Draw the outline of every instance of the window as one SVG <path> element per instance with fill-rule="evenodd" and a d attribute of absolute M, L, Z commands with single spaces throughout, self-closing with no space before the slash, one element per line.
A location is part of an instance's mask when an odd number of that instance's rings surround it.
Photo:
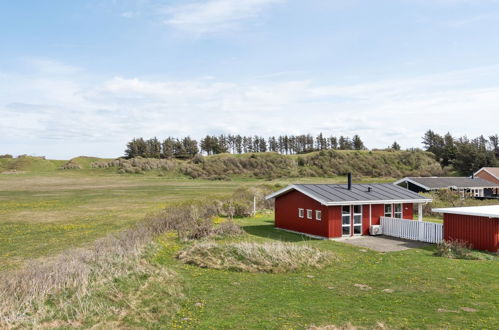
<path fill-rule="evenodd" d="M 353 208 L 353 225 L 354 235 L 361 235 L 362 233 L 362 205 L 355 205 Z"/>
<path fill-rule="evenodd" d="M 350 236 L 351 224 L 351 217 L 350 206 L 342 206 L 342 235 L 345 236 Z"/>
<path fill-rule="evenodd" d="M 392 217 L 392 205 L 390 204 L 385 204 L 384 207 L 384 216 L 387 217 Z"/>
<path fill-rule="evenodd" d="M 307 210 L 307 219 L 312 219 L 313 218 L 312 215 L 312 210 L 308 209 Z"/>
<path fill-rule="evenodd" d="M 317 210 L 315 211 L 316 215 L 316 220 L 319 220 L 320 222 L 321 218 L 321 211 L 319 210 Z"/>
<path fill-rule="evenodd" d="M 300 208 L 298 210 L 298 214 L 299 218 L 304 218 L 304 209 Z"/>
<path fill-rule="evenodd" d="M 394 217 L 397 218 L 402 218 L 402 204 L 394 204 Z"/>

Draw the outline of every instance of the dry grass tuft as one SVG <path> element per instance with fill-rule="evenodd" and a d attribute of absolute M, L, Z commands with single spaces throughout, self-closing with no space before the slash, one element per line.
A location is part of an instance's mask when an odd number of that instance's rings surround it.
<path fill-rule="evenodd" d="M 307 330 L 362 330 L 366 329 L 379 330 L 385 330 L 389 328 L 382 323 L 378 322 L 375 326 L 371 327 L 363 327 L 355 326 L 350 323 L 341 326 L 333 325 L 328 325 L 320 326 L 312 325 L 307 328 Z"/>
<path fill-rule="evenodd" d="M 299 245 L 288 243 L 277 242 L 267 243 L 257 243 L 247 242 L 224 244 L 217 244 L 213 242 L 197 243 L 179 252 L 177 256 L 182 262 L 198 266 L 204 268 L 209 268 L 245 272 L 257 272 L 280 273 L 294 271 L 308 267 L 317 268 L 321 268 L 333 261 L 335 257 L 330 253 L 321 251 L 317 249 L 304 245 Z"/>

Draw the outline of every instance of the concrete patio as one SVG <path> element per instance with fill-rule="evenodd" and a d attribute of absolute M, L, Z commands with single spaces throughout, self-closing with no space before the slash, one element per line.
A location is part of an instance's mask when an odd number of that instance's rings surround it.
<path fill-rule="evenodd" d="M 334 239 L 336 241 L 370 249 L 380 252 L 390 252 L 401 251 L 413 248 L 422 248 L 430 246 L 430 244 L 422 242 L 391 237 L 387 236 L 355 236 L 351 237 Z"/>

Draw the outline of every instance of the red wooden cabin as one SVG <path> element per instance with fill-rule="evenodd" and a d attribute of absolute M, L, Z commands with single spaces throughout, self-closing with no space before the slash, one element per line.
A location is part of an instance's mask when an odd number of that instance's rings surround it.
<path fill-rule="evenodd" d="M 499 205 L 490 205 L 486 206 L 462 207 L 432 209 L 433 212 L 443 213 L 444 217 L 444 240 L 460 240 L 469 243 L 474 249 L 498 252 L 499 246 Z"/>
<path fill-rule="evenodd" d="M 363 235 L 369 235 L 370 225 L 379 225 L 381 216 L 409 219 L 413 219 L 413 210 L 415 204 L 419 205 L 419 216 L 421 221 L 422 205 L 432 200 L 401 187 L 391 184 L 351 184 L 351 177 L 348 184 L 299 184 L 291 185 L 268 196 L 267 199 L 275 198 L 275 226 L 278 228 L 322 238 L 336 238 L 344 236 Z"/>

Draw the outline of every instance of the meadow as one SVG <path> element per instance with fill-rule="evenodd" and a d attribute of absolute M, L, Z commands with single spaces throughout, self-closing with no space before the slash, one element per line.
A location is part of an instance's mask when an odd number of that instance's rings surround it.
<path fill-rule="evenodd" d="M 42 328 L 136 328 L 237 329 L 304 329 L 314 326 L 359 326 L 367 328 L 499 328 L 498 312 L 499 266 L 497 258 L 488 260 L 456 260 L 433 256 L 434 247 L 387 253 L 380 253 L 339 242 L 317 240 L 273 229 L 273 213 L 263 212 L 254 217 L 234 219 L 245 232 L 242 236 L 209 239 L 216 244 L 233 243 L 271 243 L 286 242 L 298 246 L 308 246 L 335 256 L 334 261 L 322 268 L 307 268 L 278 274 L 209 269 L 183 263 L 176 257 L 180 251 L 191 246 L 194 242 L 182 240 L 173 232 L 162 233 L 141 255 L 139 261 L 131 261 L 132 269 L 95 284 L 86 298 L 87 306 L 108 306 L 95 312 L 79 315 L 76 311 L 52 312 L 38 326 Z M 213 197 L 223 199 L 239 188 L 255 186 L 263 183 L 278 186 L 293 182 L 317 182 L 317 178 L 282 179 L 267 181 L 241 177 L 227 181 L 193 180 L 180 175 L 170 176 L 153 171 L 142 174 L 117 174 L 115 169 L 56 170 L 52 167 L 39 171 L 18 171 L 0 175 L 0 270 L 21 268 L 25 261 L 54 256 L 71 248 L 88 246 L 97 239 L 111 233 L 117 233 L 143 221 L 147 214 L 156 214 L 166 207 L 181 201 Z M 69 293 L 64 291 L 47 300 L 48 306 L 58 299 L 68 302 Z M 332 183 L 345 182 L 344 176 L 319 180 Z M 363 182 L 388 181 L 393 179 L 362 178 Z M 226 218 L 217 218 L 215 222 L 224 222 Z"/>
<path fill-rule="evenodd" d="M 26 260 L 56 253 L 70 247 L 80 246 L 107 234 L 127 227 L 143 219 L 147 213 L 159 211 L 169 204 L 179 201 L 207 196 L 223 196 L 229 194 L 244 182 L 218 182 L 184 179 L 171 179 L 157 176 L 129 175 L 121 175 L 97 170 L 92 175 L 76 170 L 32 174 L 26 173 L 0 175 L 0 270 L 20 264 Z"/>
<path fill-rule="evenodd" d="M 107 234 L 121 230 L 144 219 L 147 214 L 157 212 L 169 205 L 176 202 L 207 197 L 221 197 L 229 195 L 239 187 L 255 185 L 263 181 L 254 179 L 238 178 L 228 181 L 194 180 L 180 175 L 165 176 L 154 170 L 144 175 L 117 174 L 115 169 L 102 169 L 58 170 L 56 166 L 47 165 L 48 160 L 28 167 L 29 171 L 3 172 L 0 176 L 0 270 L 17 266 L 30 259 L 51 255 L 71 247 L 81 246 Z M 273 180 L 272 184 L 284 185 L 294 181 L 293 179 Z M 344 182 L 344 177 L 322 179 L 326 182 Z M 313 182 L 314 178 L 299 178 L 299 182 Z M 58 162 L 58 167 L 65 162 Z"/>

